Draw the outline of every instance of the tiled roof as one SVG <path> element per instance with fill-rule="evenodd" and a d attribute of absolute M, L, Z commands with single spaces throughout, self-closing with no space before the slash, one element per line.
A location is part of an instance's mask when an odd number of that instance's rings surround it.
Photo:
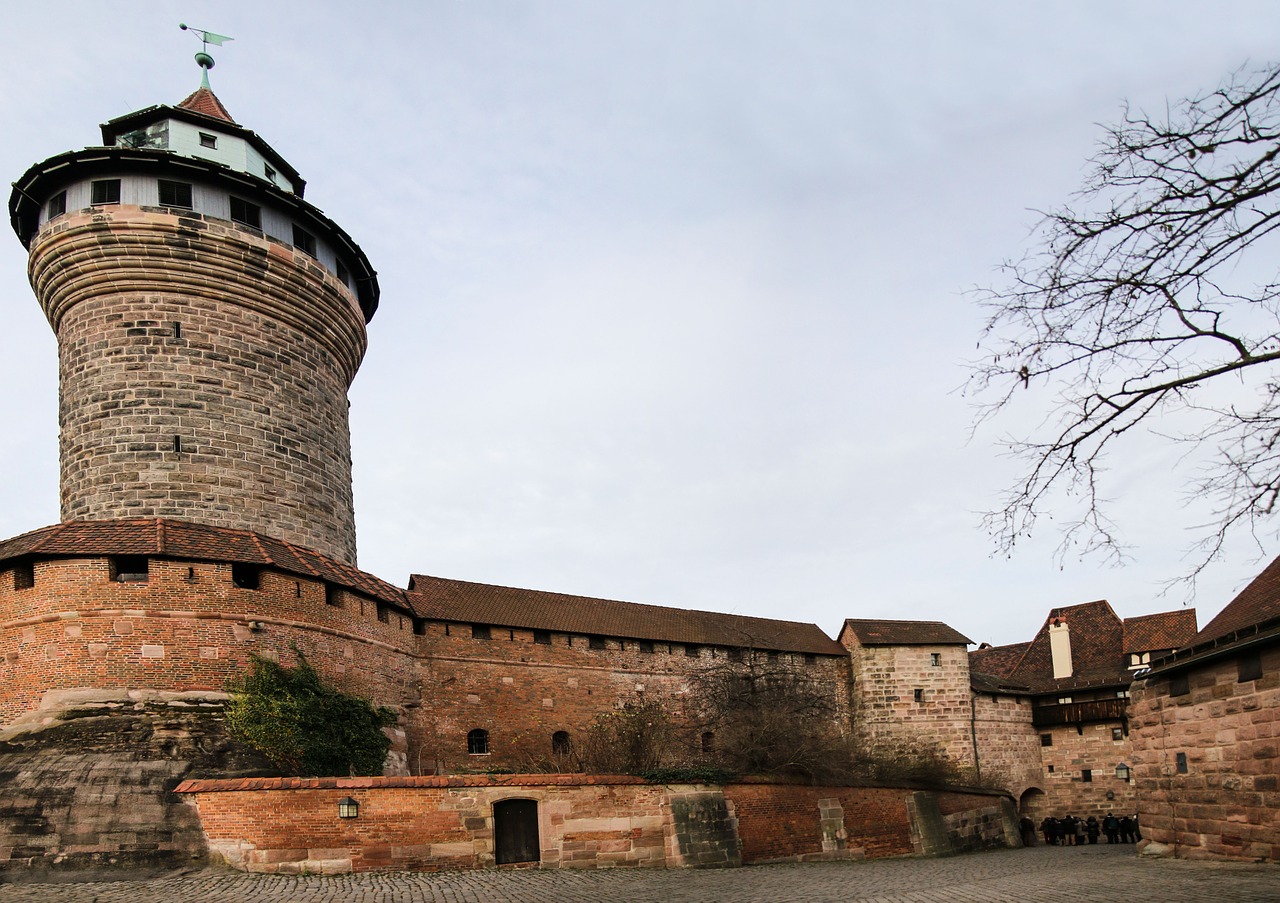
<path fill-rule="evenodd" d="M 1194 609 L 1183 609 L 1124 619 L 1123 624 L 1123 653 L 1135 653 L 1178 649 L 1192 641 L 1196 634 L 1196 614 Z"/>
<path fill-rule="evenodd" d="M 1194 639 L 1195 644 L 1216 640 L 1227 635 L 1280 617 L 1280 557 L 1272 562 L 1250 583 L 1214 618 L 1206 625 Z"/>
<path fill-rule="evenodd" d="M 695 611 L 468 582 L 414 574 L 407 594 L 417 615 L 430 619 L 495 625 L 581 634 L 652 640 L 697 645 L 713 645 L 844 656 L 844 649 L 824 634 L 816 625 L 703 611 Z"/>
<path fill-rule="evenodd" d="M 1015 667 L 1005 676 L 1010 680 L 1027 686 L 1034 692 L 1051 692 L 1102 686 L 1127 685 L 1132 679 L 1123 655 L 1123 623 L 1104 599 L 1099 601 L 1053 609 Z M 1056 618 L 1068 624 L 1073 670 L 1072 677 L 1054 679 L 1048 627 Z"/>
<path fill-rule="evenodd" d="M 412 610 L 403 590 L 356 568 L 295 545 L 254 532 L 209 526 L 185 521 L 156 518 L 66 522 L 36 530 L 0 543 L 0 561 L 24 557 L 47 558 L 119 555 L 143 555 L 151 557 L 256 564 L 322 580 L 388 603 Z"/>
<path fill-rule="evenodd" d="M 966 645 L 973 642 L 943 622 L 931 621 L 846 619 L 845 625 L 863 646 L 896 645 Z"/>
<path fill-rule="evenodd" d="M 232 117 L 220 101 L 209 88 L 202 86 L 177 105 L 178 107 L 232 124 L 236 124 Z"/>
<path fill-rule="evenodd" d="M 1005 646 L 980 648 L 969 653 L 969 657 L 971 674 L 982 674 L 1004 678 L 1012 673 L 1032 643 L 1024 642 Z"/>

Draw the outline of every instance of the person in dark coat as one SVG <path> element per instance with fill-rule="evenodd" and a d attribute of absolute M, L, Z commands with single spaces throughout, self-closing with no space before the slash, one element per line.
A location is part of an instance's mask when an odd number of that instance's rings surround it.
<path fill-rule="evenodd" d="M 1043 834 L 1046 845 L 1052 845 L 1056 844 L 1056 822 L 1054 818 L 1050 816 L 1046 816 L 1042 821 L 1040 828 Z"/>
<path fill-rule="evenodd" d="M 1132 843 L 1134 831 L 1132 819 L 1126 815 L 1120 819 L 1119 832 L 1121 843 Z"/>
<path fill-rule="evenodd" d="M 1103 832 L 1107 835 L 1107 843 L 1112 844 L 1119 842 L 1118 836 L 1119 830 L 1119 819 L 1115 817 L 1113 813 L 1108 812 L 1102 823 Z"/>
<path fill-rule="evenodd" d="M 1100 833 L 1100 825 L 1095 816 L 1090 815 L 1085 824 L 1085 828 L 1087 835 L 1089 844 L 1097 844 Z"/>
<path fill-rule="evenodd" d="M 1024 846 L 1034 846 L 1036 833 L 1034 822 L 1026 815 L 1023 815 L 1019 822 L 1020 833 Z"/>

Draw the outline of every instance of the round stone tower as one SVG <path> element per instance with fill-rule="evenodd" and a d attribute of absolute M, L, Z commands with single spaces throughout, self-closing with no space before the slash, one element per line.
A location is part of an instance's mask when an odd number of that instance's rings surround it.
<path fill-rule="evenodd" d="M 28 277 L 60 344 L 61 510 L 62 521 L 158 516 L 257 531 L 354 565 L 356 555 L 347 394 L 366 348 L 365 326 L 378 306 L 378 284 L 367 257 L 340 227 L 303 199 L 304 182 L 290 165 L 255 133 L 238 125 L 208 87 L 207 70 L 203 86 L 176 106 L 152 106 L 102 125 L 103 146 L 58 155 L 34 166 L 16 183 L 10 201 L 11 224 L 30 253 Z"/>

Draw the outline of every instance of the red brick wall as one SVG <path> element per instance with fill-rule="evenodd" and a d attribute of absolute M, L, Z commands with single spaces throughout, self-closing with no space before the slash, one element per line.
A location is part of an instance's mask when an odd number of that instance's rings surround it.
<path fill-rule="evenodd" d="M 1132 721 L 1132 762 L 1139 791 L 1137 806 L 1145 839 L 1173 846 L 1177 855 L 1189 858 L 1214 858 L 1280 861 L 1280 646 L 1261 651 L 1262 678 L 1240 681 L 1236 657 L 1228 656 L 1186 671 L 1188 693 L 1172 697 L 1168 676 L 1134 683 L 1130 714 Z M 1185 756 L 1186 771 L 1179 771 L 1178 754 Z"/>
<path fill-rule="evenodd" d="M 843 809 L 845 850 L 858 851 L 869 857 L 911 854 L 913 849 L 906 798 L 910 791 L 885 788 L 847 788 L 734 784 L 725 786 L 725 796 L 733 805 L 739 825 L 743 863 L 816 856 L 824 852 L 820 827 L 820 800 L 836 799 Z"/>

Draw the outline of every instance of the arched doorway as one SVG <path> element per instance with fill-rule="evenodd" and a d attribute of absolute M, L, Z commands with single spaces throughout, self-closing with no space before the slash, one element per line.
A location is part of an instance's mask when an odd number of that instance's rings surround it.
<path fill-rule="evenodd" d="M 1041 820 L 1050 814 L 1046 794 L 1042 789 L 1035 787 L 1030 787 L 1021 794 L 1018 807 L 1020 815 L 1029 817 L 1038 826 Z"/>
<path fill-rule="evenodd" d="M 540 861 L 537 801 L 528 799 L 510 799 L 494 803 L 494 828 L 495 862 L 500 864 Z"/>

